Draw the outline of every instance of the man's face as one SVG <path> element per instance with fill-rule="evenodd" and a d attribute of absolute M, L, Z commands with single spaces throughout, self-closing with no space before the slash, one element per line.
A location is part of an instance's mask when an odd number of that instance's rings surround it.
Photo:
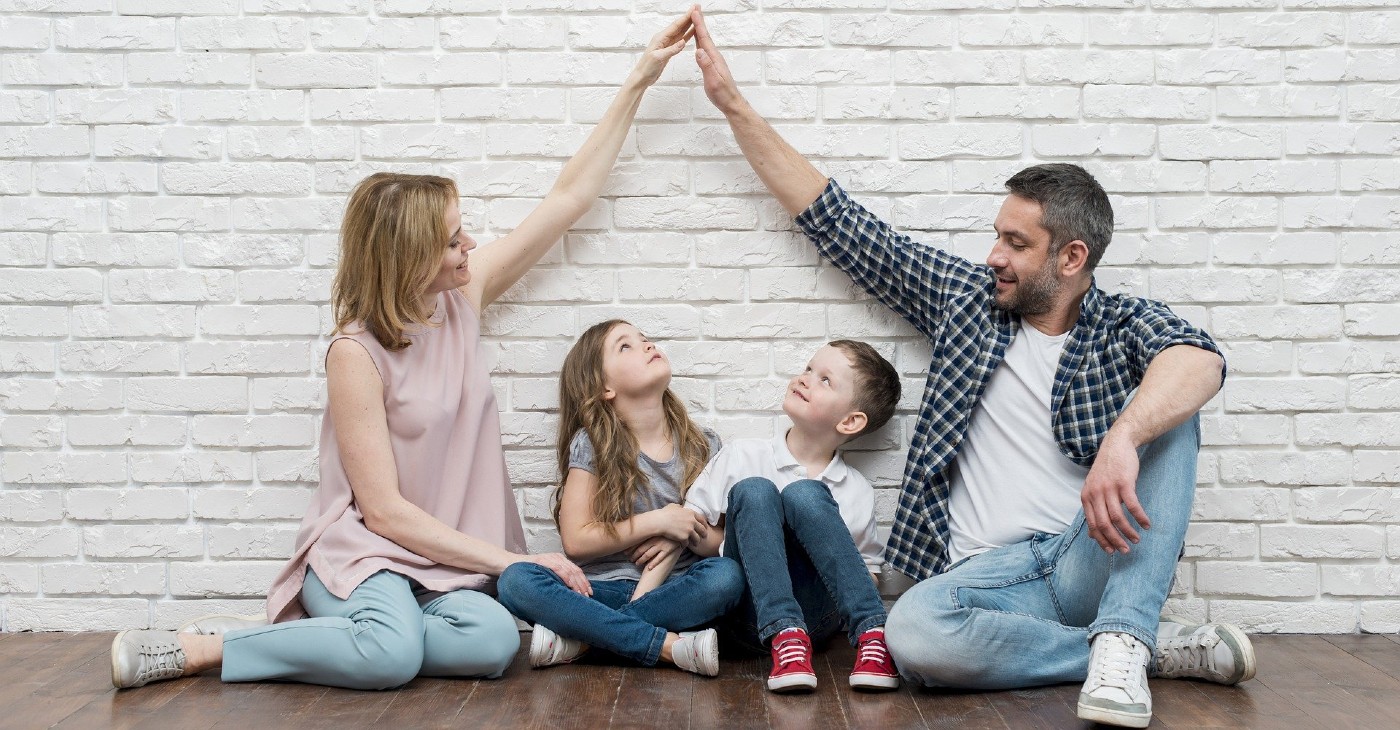
<path fill-rule="evenodd" d="M 1051 235 L 1041 224 L 1042 207 L 1039 203 L 1013 194 L 1005 199 L 994 224 L 997 237 L 986 261 L 996 276 L 996 293 L 993 306 L 1020 316 L 1044 314 L 1050 310 L 1062 285 L 1057 273 L 1058 256 L 1050 256 Z"/>

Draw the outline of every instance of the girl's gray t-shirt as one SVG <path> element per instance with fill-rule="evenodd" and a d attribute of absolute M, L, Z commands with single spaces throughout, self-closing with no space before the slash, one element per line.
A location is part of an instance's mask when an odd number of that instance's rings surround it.
<path fill-rule="evenodd" d="M 678 451 L 668 462 L 659 462 L 639 452 L 638 465 L 647 479 L 649 489 L 640 491 L 633 503 L 633 515 L 664 508 L 668 504 L 684 503 L 679 492 L 684 476 L 684 466 Z M 577 562 L 587 577 L 593 580 L 640 580 L 641 569 L 631 561 L 625 551 Z M 569 467 L 582 469 L 596 475 L 596 456 L 590 437 L 581 429 L 574 434 L 570 444 Z M 679 575 L 700 558 L 688 549 L 684 548 L 671 575 Z M 721 442 L 717 434 L 710 429 L 702 428 L 712 455 L 718 452 Z"/>

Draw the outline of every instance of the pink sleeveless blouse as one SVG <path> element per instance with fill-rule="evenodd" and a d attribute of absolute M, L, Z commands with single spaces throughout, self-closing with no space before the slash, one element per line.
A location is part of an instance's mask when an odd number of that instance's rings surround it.
<path fill-rule="evenodd" d="M 355 340 L 369 352 L 383 382 L 389 435 L 402 497 L 452 528 L 513 552 L 525 552 L 524 533 L 505 466 L 495 395 L 479 351 L 479 317 L 460 291 L 453 290 L 439 295 L 432 327 L 416 327 L 406 334 L 413 344 L 399 352 L 386 351 L 370 333 L 359 330 L 333 338 Z M 381 569 L 401 574 L 434 591 L 470 589 L 491 591 L 495 578 L 436 563 L 366 529 L 343 466 L 329 407 L 323 417 L 319 454 L 320 482 L 301 524 L 293 557 L 278 575 L 269 591 L 267 614 L 273 623 L 306 617 L 299 596 L 308 564 L 334 596 L 344 599 L 363 581 Z"/>

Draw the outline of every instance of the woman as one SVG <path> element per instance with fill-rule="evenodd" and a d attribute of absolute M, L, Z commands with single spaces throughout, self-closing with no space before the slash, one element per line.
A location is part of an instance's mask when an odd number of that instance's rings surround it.
<path fill-rule="evenodd" d="M 539 206 L 511 233 L 472 257 L 475 242 L 463 232 L 455 185 L 443 177 L 377 174 L 361 182 L 350 195 L 341 235 L 341 259 L 331 298 L 338 329 L 326 356 L 328 403 L 321 439 L 321 482 L 300 529 L 295 555 L 274 582 L 267 601 L 270 624 L 213 635 L 159 631 L 121 631 L 112 645 L 113 684 L 129 688 L 221 667 L 223 681 L 288 680 L 359 689 L 395 688 L 418 676 L 499 677 L 518 650 L 519 636 L 509 612 L 482 591 L 509 565 L 529 561 L 554 571 L 572 589 L 586 595 L 592 592 L 580 569 L 560 554 L 528 555 L 504 463 L 493 391 L 478 351 L 479 313 L 521 277 L 590 206 L 607 178 L 645 91 L 693 34 L 688 14 L 655 36 L 602 119 Z"/>

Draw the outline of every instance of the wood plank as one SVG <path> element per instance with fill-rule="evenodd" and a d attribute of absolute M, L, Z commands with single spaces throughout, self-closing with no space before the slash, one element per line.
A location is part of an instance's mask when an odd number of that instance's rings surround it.
<path fill-rule="evenodd" d="M 23 708 L 23 719 L 19 724 L 34 727 L 48 727 L 65 719 L 96 699 L 115 692 L 110 679 L 110 648 L 111 635 L 97 634 L 80 634 L 62 645 L 74 650 L 84 647 L 68 670 L 55 677 L 18 702 L 18 706 Z M 13 710 L 7 710 L 5 716 L 8 721 L 13 719 Z"/>
<path fill-rule="evenodd" d="M 928 728 L 966 728 L 970 730 L 1003 730 L 1010 727 L 990 701 L 991 693 L 977 691 L 911 687 L 907 690 L 924 723 Z"/>
<path fill-rule="evenodd" d="M 769 728 L 768 707 L 764 700 L 768 693 L 765 684 L 770 666 L 768 655 L 732 653 L 732 658 L 722 658 L 720 676 L 713 678 L 697 678 L 692 685 L 690 726 L 697 728 Z"/>
<path fill-rule="evenodd" d="M 1400 647 L 1388 637 L 1377 635 L 1356 635 L 1334 635 L 1322 637 L 1324 640 L 1362 661 L 1394 678 L 1400 679 Z"/>
<path fill-rule="evenodd" d="M 776 730 L 809 730 L 814 727 L 833 728 L 852 727 L 839 696 L 852 692 L 846 680 L 852 655 L 843 632 L 831 638 L 824 646 L 819 645 L 813 656 L 813 669 L 818 681 L 817 689 L 811 693 L 781 694 L 766 691 L 767 672 L 771 669 L 771 657 L 765 657 L 762 677 L 759 681 L 770 727 Z M 838 675 L 833 672 L 831 658 L 834 653 L 838 655 L 837 662 L 847 668 Z"/>
<path fill-rule="evenodd" d="M 409 727 L 448 730 L 460 730 L 463 726 L 459 716 L 465 706 L 482 686 L 486 686 L 488 691 L 526 691 L 528 684 L 512 688 L 507 685 L 507 680 L 463 680 L 420 677 L 394 693 L 393 701 L 378 721 L 381 726 L 389 728 Z"/>
<path fill-rule="evenodd" d="M 1007 725 L 1012 728 L 1044 728 L 1049 729 L 1079 727 L 1089 725 L 1077 717 L 1077 701 L 1080 684 L 1071 684 L 1013 690 L 987 694 L 988 699 Z"/>
<path fill-rule="evenodd" d="M 115 718 L 132 718 L 137 721 L 130 727 L 165 727 L 186 730 L 203 730 L 213 727 L 236 709 L 243 710 L 253 708 L 253 696 L 260 685 L 249 683 L 223 683 L 216 670 L 199 675 L 131 690 L 115 691 L 112 696 L 96 701 L 71 718 L 76 722 L 80 716 L 89 716 Z"/>
<path fill-rule="evenodd" d="M 1186 680 L 1166 679 L 1151 679 L 1148 684 L 1152 695 L 1154 721 L 1168 728 L 1179 728 L 1186 730 L 1193 728 L 1244 728 L 1253 726 L 1242 721 L 1239 717 L 1212 702 L 1196 688 L 1196 682 Z"/>
<path fill-rule="evenodd" d="M 842 641 L 839 645 L 816 657 L 820 684 L 828 684 L 837 690 L 835 695 L 850 728 L 927 728 L 907 688 L 886 692 L 870 692 L 854 690 L 849 687 L 849 674 L 855 659 L 855 651 Z"/>
<path fill-rule="evenodd" d="M 1379 727 L 1400 727 L 1400 708 L 1389 708 L 1383 700 L 1397 697 L 1399 687 L 1388 690 L 1390 698 L 1384 697 L 1386 690 L 1377 691 L 1364 686 L 1343 686 L 1343 682 L 1365 685 L 1375 683 L 1372 677 L 1352 678 L 1345 675 L 1361 666 L 1370 674 L 1385 677 L 1394 686 L 1394 680 L 1316 637 L 1302 636 L 1260 636 L 1254 638 L 1254 646 L 1261 666 L 1270 667 L 1271 671 L 1262 674 L 1256 679 L 1292 702 L 1321 725 L 1349 727 L 1360 725 Z M 1339 662 L 1334 654 L 1341 654 L 1350 661 Z M 1335 653 L 1320 650 L 1319 644 L 1333 649 Z"/>
<path fill-rule="evenodd" d="M 17 634 L 9 633 L 4 636 L 11 637 L 11 641 L 0 645 L 0 684 L 9 684 L 13 681 L 20 681 L 27 672 L 27 665 L 25 660 L 41 653 L 51 651 L 62 643 L 74 638 L 77 634 L 58 632 L 26 632 Z"/>
<path fill-rule="evenodd" d="M 694 682 L 709 680 L 668 667 L 648 668 L 630 667 L 623 672 L 615 701 L 616 711 L 611 718 L 611 726 L 616 727 L 681 728 L 687 727 L 690 721 Z"/>
<path fill-rule="evenodd" d="M 250 728 L 272 728 L 297 727 L 306 719 L 308 709 L 330 691 L 330 688 L 314 685 L 286 682 L 249 683 L 252 692 L 245 695 L 237 711 L 219 718 L 211 727 L 223 730 L 246 730 Z"/>
<path fill-rule="evenodd" d="M 297 727 L 309 730 L 335 730 L 348 727 L 371 727 L 376 725 L 380 717 L 388 708 L 395 698 L 396 690 L 356 690 L 340 688 L 330 688 L 297 716 Z"/>
<path fill-rule="evenodd" d="M 38 710 L 28 698 L 49 683 L 72 672 L 95 657 L 108 651 L 114 633 L 80 633 L 82 634 L 40 635 L 34 641 L 43 648 L 17 663 L 8 664 L 0 678 L 0 716 L 24 726 L 36 726 L 27 719 L 29 714 Z M 110 663 L 100 668 L 107 673 L 107 683 L 110 688 Z"/>
<path fill-rule="evenodd" d="M 548 728 L 548 718 L 561 704 L 570 707 L 589 701 L 588 697 L 566 694 L 563 688 L 570 682 L 566 675 L 584 666 L 590 671 L 595 667 L 584 665 L 567 665 L 533 670 L 528 665 L 528 644 L 518 654 L 503 679 L 485 685 L 492 691 L 475 691 L 458 716 L 461 727 L 501 727 Z"/>

